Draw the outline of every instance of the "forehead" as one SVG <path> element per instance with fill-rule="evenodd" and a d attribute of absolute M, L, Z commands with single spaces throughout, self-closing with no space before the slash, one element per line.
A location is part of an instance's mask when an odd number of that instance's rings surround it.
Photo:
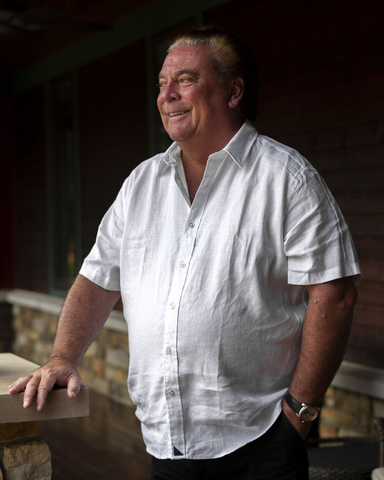
<path fill-rule="evenodd" d="M 211 59 L 212 59 L 209 47 L 205 45 L 191 46 L 184 46 L 184 45 L 175 48 L 169 52 L 164 61 L 160 74 L 162 76 L 184 70 L 192 70 L 199 72 L 213 71 L 211 64 Z"/>

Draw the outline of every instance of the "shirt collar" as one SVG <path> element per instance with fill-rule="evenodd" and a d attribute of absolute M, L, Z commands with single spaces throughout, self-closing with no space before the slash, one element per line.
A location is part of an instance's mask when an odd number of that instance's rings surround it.
<path fill-rule="evenodd" d="M 246 120 L 242 126 L 226 146 L 222 150 L 211 155 L 210 157 L 221 155 L 225 151 L 239 167 L 241 167 L 245 160 L 252 146 L 258 137 L 258 133 L 249 120 Z M 167 165 L 175 167 L 181 158 L 181 148 L 174 142 L 166 151 L 162 156 L 162 165 Z"/>
<path fill-rule="evenodd" d="M 181 157 L 181 150 L 179 146 L 174 141 L 171 145 L 162 156 L 163 163 L 167 164 L 167 165 L 175 167 L 177 163 Z"/>
<path fill-rule="evenodd" d="M 255 142 L 258 136 L 258 133 L 249 120 L 246 120 L 242 126 L 230 141 L 224 148 L 223 150 L 226 151 L 240 168 L 246 159 L 251 148 Z"/>

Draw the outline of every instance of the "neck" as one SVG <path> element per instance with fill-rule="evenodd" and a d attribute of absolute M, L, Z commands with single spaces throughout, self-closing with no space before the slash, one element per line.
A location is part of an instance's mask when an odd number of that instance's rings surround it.
<path fill-rule="evenodd" d="M 184 165 L 188 163 L 193 169 L 193 165 L 197 167 L 202 165 L 206 165 L 209 156 L 214 153 L 223 149 L 229 142 L 242 126 L 243 122 L 240 122 L 225 131 L 220 132 L 220 135 L 213 135 L 205 139 L 197 138 L 189 139 L 184 142 L 177 142 L 181 150 L 182 159 Z"/>
<path fill-rule="evenodd" d="M 233 137 L 241 127 L 242 123 L 229 131 L 227 131 L 226 135 L 221 134 L 220 139 L 217 138 L 217 135 L 206 142 L 196 141 L 177 142 L 181 149 L 181 156 L 182 160 L 191 203 L 193 202 L 196 193 L 203 178 L 207 162 L 210 155 L 223 149 Z"/>

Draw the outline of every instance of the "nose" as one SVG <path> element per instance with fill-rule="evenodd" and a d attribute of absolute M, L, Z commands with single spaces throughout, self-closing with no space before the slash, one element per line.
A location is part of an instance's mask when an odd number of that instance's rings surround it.
<path fill-rule="evenodd" d="M 159 93 L 159 100 L 166 101 L 179 100 L 181 97 L 179 90 L 178 84 L 174 82 L 170 82 L 163 86 L 162 87 Z"/>

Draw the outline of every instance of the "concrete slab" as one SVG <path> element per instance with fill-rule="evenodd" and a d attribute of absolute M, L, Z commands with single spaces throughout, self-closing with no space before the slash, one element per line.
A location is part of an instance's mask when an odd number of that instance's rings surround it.
<path fill-rule="evenodd" d="M 22 408 L 23 398 L 23 392 L 16 395 L 10 395 L 8 391 L 8 386 L 21 376 L 27 375 L 40 366 L 10 353 L 0 353 L 0 424 L 26 422 L 81 417 L 89 415 L 89 392 L 87 387 L 82 386 L 80 391 L 75 399 L 70 399 L 67 395 L 65 388 L 54 388 L 49 394 L 45 408 L 40 412 L 37 411 L 35 402 L 27 409 Z"/>

